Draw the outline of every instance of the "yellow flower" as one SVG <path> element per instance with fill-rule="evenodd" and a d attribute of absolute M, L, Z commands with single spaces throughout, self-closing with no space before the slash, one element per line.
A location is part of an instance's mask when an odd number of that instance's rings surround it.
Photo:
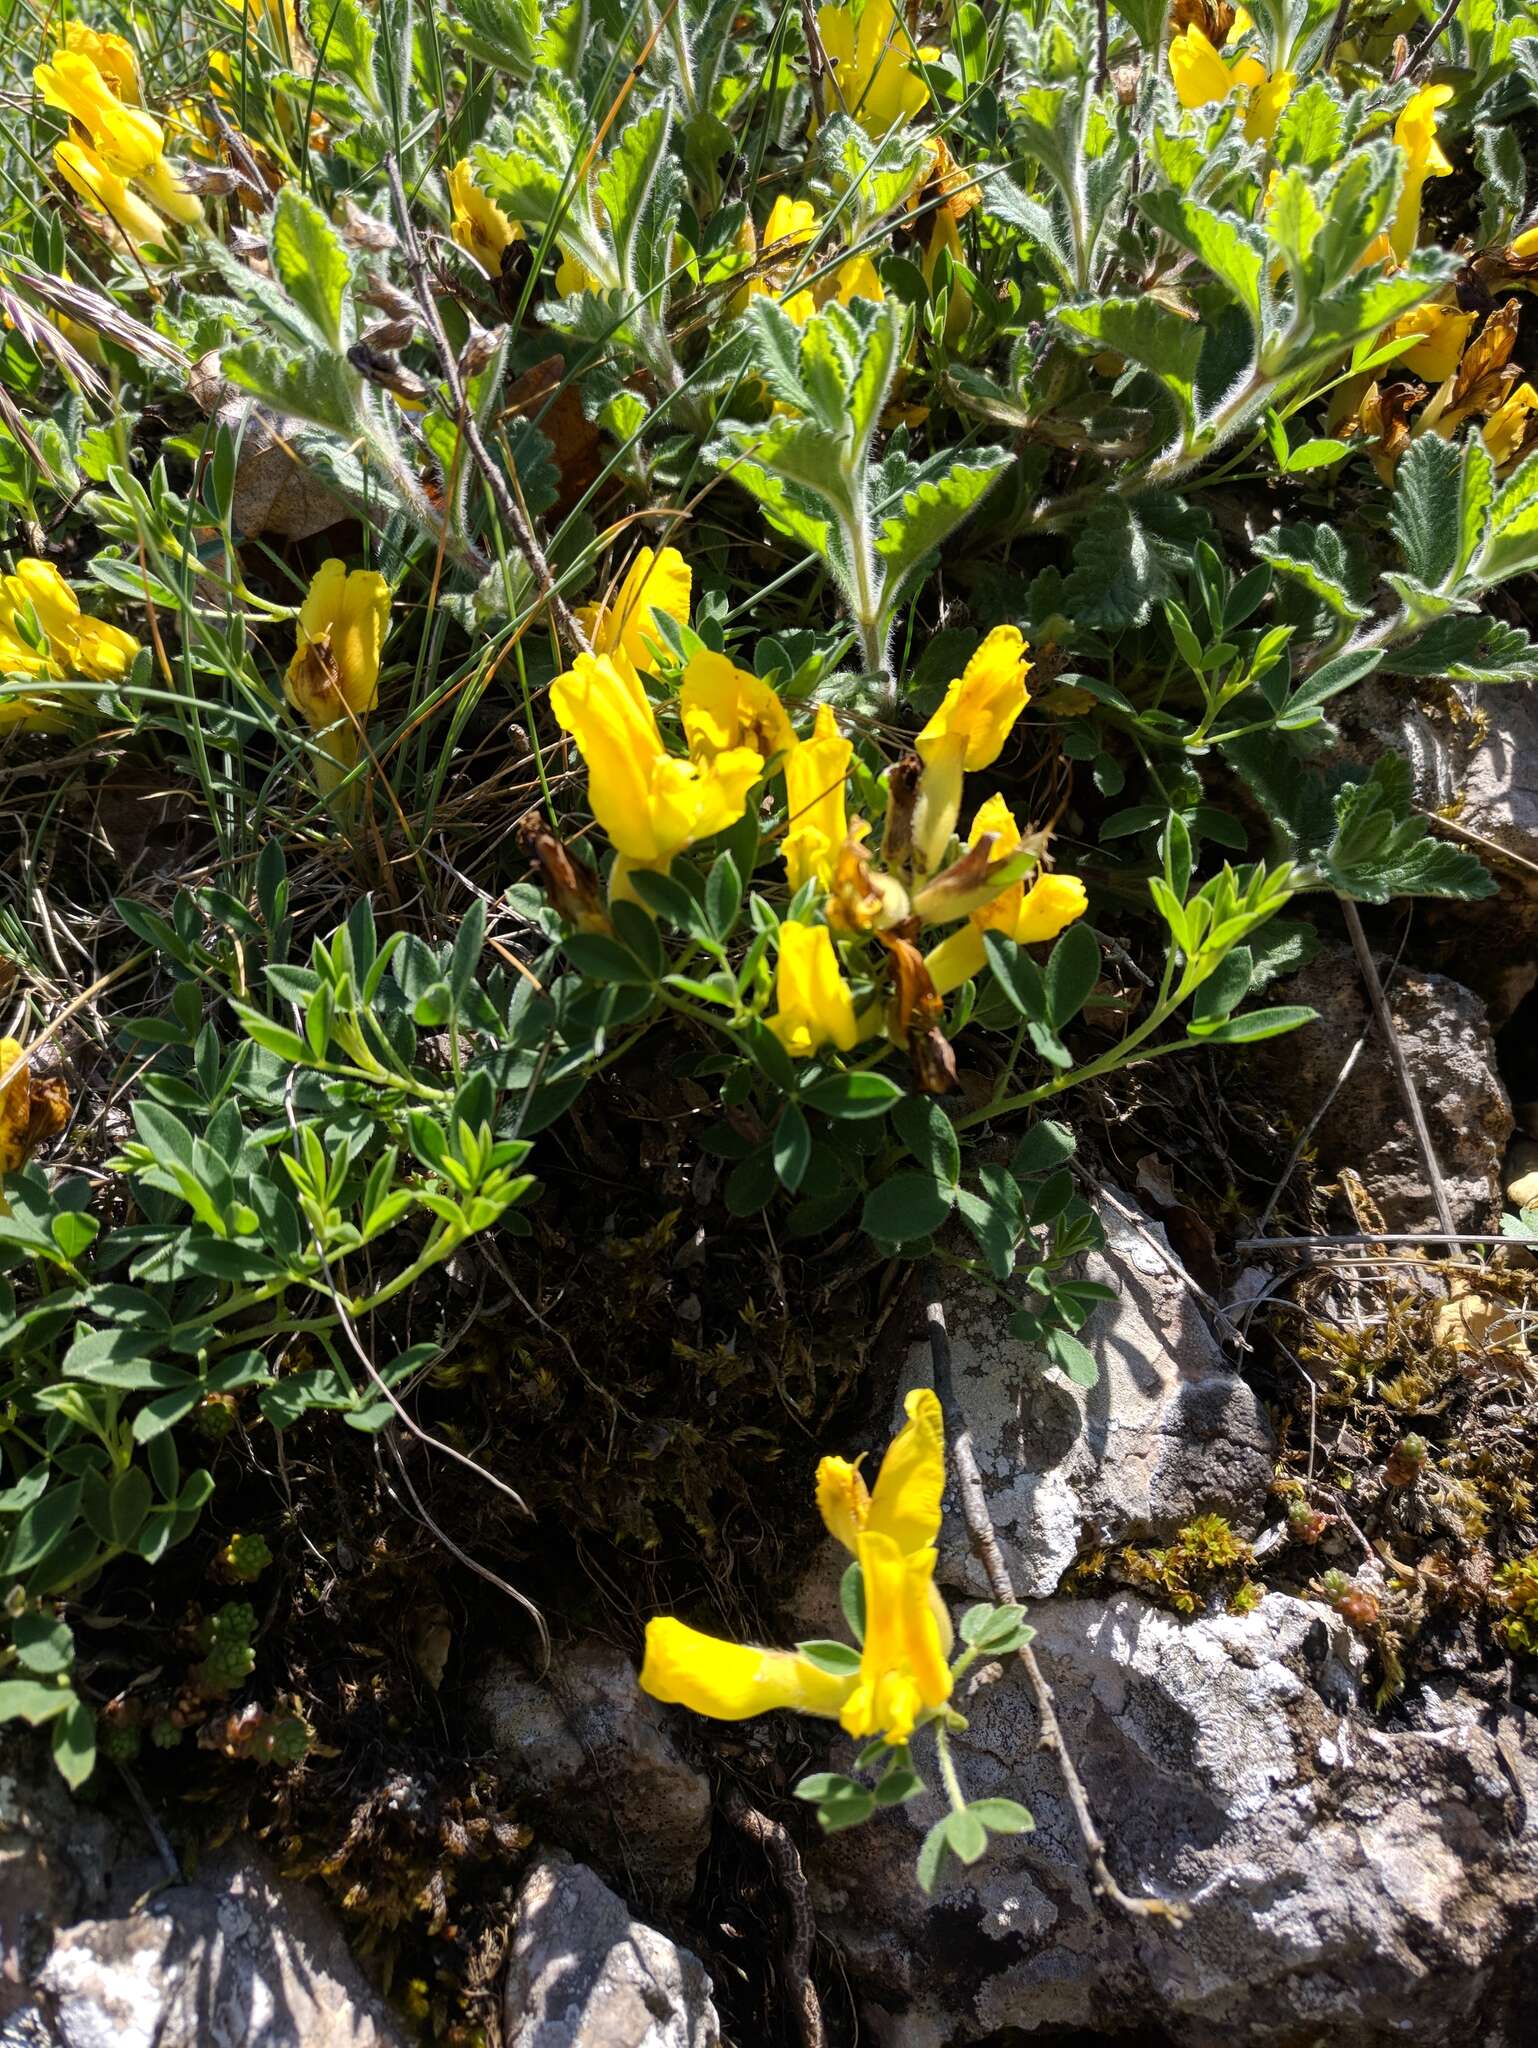
<path fill-rule="evenodd" d="M 1454 169 L 1436 138 L 1438 110 L 1454 97 L 1452 86 L 1441 84 L 1425 86 L 1415 93 L 1396 121 L 1392 137 L 1405 156 L 1404 176 L 1389 237 L 1393 256 L 1403 264 L 1415 247 L 1418 234 L 1423 190 L 1427 177 L 1447 175 Z"/>
<path fill-rule="evenodd" d="M 1530 382 L 1520 382 L 1480 430 L 1484 444 L 1498 468 L 1512 462 L 1521 453 L 1527 440 L 1530 416 L 1538 411 L 1538 392 Z"/>
<path fill-rule="evenodd" d="M 680 694 L 680 712 L 692 759 L 707 767 L 725 751 L 750 746 L 765 764 L 797 747 L 797 738 L 774 688 L 713 650 L 697 649 L 685 668 Z"/>
<path fill-rule="evenodd" d="M 829 298 L 846 308 L 856 298 L 882 303 L 886 295 L 873 263 L 868 255 L 861 253 L 845 259 L 832 274 L 819 285 L 814 296 L 825 304 Z"/>
<path fill-rule="evenodd" d="M 595 654 L 609 656 L 635 674 L 651 671 L 657 663 L 652 644 L 666 646 L 656 620 L 658 611 L 683 624 L 688 622 L 693 574 L 677 548 L 665 547 L 658 553 L 643 546 L 611 599 L 579 607 L 577 616 Z"/>
<path fill-rule="evenodd" d="M 924 109 L 931 97 L 927 86 L 911 67 L 915 52 L 900 11 L 891 0 L 865 0 L 863 7 L 857 4 L 843 6 L 823 5 L 818 12 L 818 30 L 844 108 L 871 136 L 883 136 L 899 121 L 910 120 Z M 917 57 L 926 62 L 938 61 L 941 52 L 927 45 L 917 50 Z"/>
<path fill-rule="evenodd" d="M 967 923 L 923 957 L 937 994 L 946 995 L 982 973 L 988 959 L 982 932 L 1001 932 L 1020 946 L 1035 946 L 1047 938 L 1054 938 L 1084 914 L 1086 899 L 1078 874 L 1039 874 L 1028 890 L 1019 882 L 984 909 L 974 911 Z M 1003 906 L 1001 918 L 993 923 L 993 912 Z"/>
<path fill-rule="evenodd" d="M 142 106 L 142 94 L 135 51 L 124 38 L 109 31 L 100 31 L 72 19 L 64 25 L 63 50 L 89 57 L 121 101 L 130 106 Z"/>
<path fill-rule="evenodd" d="M 1397 339 L 1413 335 L 1423 338 L 1398 358 L 1399 365 L 1434 386 L 1440 385 L 1457 370 L 1476 316 L 1449 306 L 1429 304 L 1417 308 L 1395 321 L 1389 331 L 1389 337 Z"/>
<path fill-rule="evenodd" d="M 160 212 L 186 226 L 202 221 L 202 206 L 164 159 L 164 133 L 158 120 L 138 106 L 124 106 L 89 56 L 67 49 L 57 52 L 53 63 L 34 67 L 35 82 L 47 104 L 67 113 L 88 138 L 92 154 L 109 173 L 137 184 Z M 128 234 L 136 231 L 119 221 Z M 140 233 L 137 240 L 154 239 Z M 113 212 L 104 198 L 100 203 Z"/>
<path fill-rule="evenodd" d="M 930 872 L 941 865 L 959 813 L 963 774 L 992 765 L 1029 697 L 1024 679 L 1030 670 L 1024 639 L 1016 627 L 1000 625 L 988 634 L 959 677 L 950 683 L 944 700 L 914 742 L 925 767 L 915 803 L 913 830 L 915 861 L 921 871 Z"/>
<path fill-rule="evenodd" d="M 829 1043 L 848 1052 L 858 1039 L 851 991 L 842 974 L 829 930 L 824 925 L 810 926 L 790 921 L 782 926 L 776 984 L 777 1011 L 766 1022 L 792 1058 L 805 1058 Z"/>
<path fill-rule="evenodd" d="M 68 139 L 54 146 L 54 163 L 63 179 L 84 199 L 103 213 L 134 249 L 167 247 L 168 230 L 159 215 L 149 206 L 87 146 Z"/>
<path fill-rule="evenodd" d="M 1538 256 L 1538 224 L 1521 231 L 1506 248 L 1505 255 L 1508 262 L 1526 262 Z"/>
<path fill-rule="evenodd" d="M 786 757 L 787 828 L 783 849 L 789 886 L 793 893 L 814 877 L 824 886 L 831 885 L 837 856 L 848 834 L 845 783 L 854 746 L 840 735 L 832 708 L 823 703 L 818 710 L 811 739 L 801 743 Z"/>
<path fill-rule="evenodd" d="M 907 1743 L 922 1712 L 943 1706 L 951 1692 L 951 1676 L 931 1598 L 936 1555 L 934 1548 L 905 1553 L 889 1538 L 869 1531 L 860 1538 L 859 1555 L 866 1600 L 866 1631 L 858 1682 L 839 1715 L 842 1728 L 858 1741 L 881 1735 L 888 1745 Z"/>
<path fill-rule="evenodd" d="M 126 675 L 139 651 L 139 642 L 120 628 L 84 614 L 72 590 L 52 565 L 35 558 L 21 558 L 14 573 L 0 578 L 0 656 L 8 673 L 106 682 Z M 47 644 L 48 654 L 43 655 L 22 622 L 34 618 Z"/>
<path fill-rule="evenodd" d="M 382 647 L 388 626 L 391 603 L 390 587 L 376 571 L 348 570 L 342 561 L 329 558 L 315 574 L 298 616 L 295 652 L 284 679 L 287 698 L 320 736 L 333 767 L 321 767 L 318 778 L 324 788 L 334 787 L 341 774 L 359 759 L 359 726 L 377 704 Z"/>
<path fill-rule="evenodd" d="M 683 1705 L 706 1717 L 726 1721 L 742 1720 L 780 1708 L 836 1717 L 854 1686 L 854 1677 L 830 1674 L 795 1652 L 754 1648 L 709 1636 L 669 1617 L 656 1617 L 647 1624 L 645 1655 L 639 1681 L 642 1691 L 665 1703 Z"/>
<path fill-rule="evenodd" d="M 468 253 L 491 279 L 500 276 L 502 255 L 510 245 L 523 239 L 522 227 L 510 219 L 495 202 L 475 185 L 472 163 L 466 157 L 450 169 L 446 178 L 452 206 L 451 236 L 454 242 Z"/>
<path fill-rule="evenodd" d="M 0 1179 L 21 1169 L 38 1147 L 65 1127 L 70 1108 L 68 1092 L 60 1079 L 35 1079 L 21 1043 L 10 1037 L 0 1037 Z M 4 1195 L 0 1193 L 0 1214 L 10 1214 Z"/>
<path fill-rule="evenodd" d="M 1295 86 L 1295 74 L 1283 70 L 1272 77 L 1257 57 L 1242 54 L 1230 66 L 1201 29 L 1193 23 L 1170 40 L 1169 61 L 1173 83 L 1182 106 L 1190 110 L 1227 99 L 1241 89 L 1246 95 L 1245 133 L 1248 140 L 1271 142 L 1278 120 Z"/>
<path fill-rule="evenodd" d="M 939 1534 L 944 1480 L 943 1412 L 934 1391 L 919 1387 L 905 1396 L 906 1424 L 888 1447 L 873 1491 L 867 1489 L 857 1461 L 827 1455 L 820 1461 L 817 1474 L 817 1507 L 829 1531 L 850 1553 L 857 1553 L 860 1536 L 868 1531 L 890 1538 L 904 1553 L 934 1544 Z"/>
<path fill-rule="evenodd" d="M 601 289 L 601 282 L 580 259 L 562 249 L 555 277 L 555 288 L 558 295 L 564 298 L 586 293 L 595 293 Z"/>
<path fill-rule="evenodd" d="M 921 1716 L 944 1705 L 952 1689 L 949 1619 L 933 1583 L 944 1476 L 943 1424 L 938 1400 L 927 1388 L 907 1395 L 908 1422 L 888 1451 L 873 1494 L 867 1492 L 856 1465 L 839 1458 L 824 1458 L 818 1472 L 818 1506 L 831 1531 L 860 1559 L 867 1626 L 858 1672 L 836 1677 L 794 1652 L 755 1649 L 702 1634 L 670 1618 L 649 1622 L 640 1687 L 655 1698 L 682 1704 L 712 1718 L 738 1721 L 780 1706 L 836 1718 L 850 1735 L 864 1739 L 879 1733 L 893 1747 L 907 1741 Z"/>
<path fill-rule="evenodd" d="M 572 735 L 588 769 L 588 805 L 618 853 L 630 864 L 663 868 L 686 846 L 725 828 L 742 816 L 748 792 L 762 774 L 763 760 L 750 746 L 724 749 L 707 767 L 669 755 L 638 676 L 611 656 L 581 654 L 571 671 L 557 677 L 550 687 L 550 704 L 561 727 Z"/>

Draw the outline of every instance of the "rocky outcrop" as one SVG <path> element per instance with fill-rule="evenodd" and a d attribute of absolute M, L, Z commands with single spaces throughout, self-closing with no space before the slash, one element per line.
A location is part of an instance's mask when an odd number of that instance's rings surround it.
<path fill-rule="evenodd" d="M 1344 946 L 1328 946 L 1286 984 L 1279 999 L 1315 1007 L 1319 1019 L 1304 1030 L 1256 1047 L 1249 1055 L 1251 1073 L 1262 1080 L 1269 1107 L 1302 1130 L 1322 1110 L 1312 1141 L 1314 1179 L 1325 1182 L 1347 1167 L 1358 1174 L 1389 1230 L 1438 1230 L 1424 1165 L 1394 1069 L 1376 1035 L 1376 1025 L 1343 1083 L 1339 1080 L 1357 1040 L 1369 1026 L 1370 1008 L 1355 958 Z M 1471 990 L 1445 977 L 1402 968 L 1388 981 L 1387 994 L 1399 1039 L 1423 1109 L 1458 1229 L 1488 1229 L 1500 1214 L 1502 1157 L 1513 1129 L 1512 1110 L 1499 1074 L 1485 1006 Z"/>
<path fill-rule="evenodd" d="M 1126 1919 L 1092 1896 L 1076 1831 L 1051 1762 L 1038 1748 L 1029 1691 L 1014 1666 L 958 1703 L 971 1724 L 955 1746 L 968 1796 L 1023 1799 L 1037 1819 L 1035 1833 L 993 1842 L 985 1859 L 924 1899 L 913 1880 L 914 1857 L 938 1803 L 931 1798 L 818 1846 L 811 1866 L 821 1933 L 836 1942 L 856 1989 L 869 2038 L 887 2048 L 943 2048 L 1073 2030 L 1178 2042 L 1181 2048 L 1277 2048 L 1516 2043 L 1525 2036 L 1508 2018 L 1533 1991 L 1538 1885 L 1538 1744 L 1520 1720 L 1440 1710 L 1441 1726 L 1389 1734 L 1356 1716 L 1348 1639 L 1327 1609 L 1273 1592 L 1251 1614 L 1182 1621 L 1126 1593 L 1105 1602 L 1055 1600 L 1033 1608 L 1038 1653 L 1053 1685 L 1118 1877 L 1127 1888 L 1184 1902 L 1185 1923 Z"/>
<path fill-rule="evenodd" d="M 362 1976 L 326 1907 L 304 1887 L 281 1880 L 256 1856 L 219 1851 L 202 1862 L 196 1881 L 153 1892 L 142 1909 L 36 1929 L 46 1951 L 23 1980 L 11 1982 L 12 2007 L 0 2025 L 0 2048 L 242 2048 L 405 2048 L 409 2038 Z"/>
<path fill-rule="evenodd" d="M 548 1673 L 537 1680 L 506 1657 L 491 1660 L 473 1695 L 473 1707 L 530 1817 L 544 1821 L 562 1843 L 622 1878 L 632 1893 L 673 1900 L 687 1895 L 709 1836 L 711 1802 L 708 1781 L 685 1757 L 678 1741 L 679 1724 L 638 1689 L 636 1668 L 624 1653 L 595 1638 L 556 1646 Z"/>
<path fill-rule="evenodd" d="M 587 1868 L 558 1856 L 538 1862 L 525 1881 L 517 1906 L 504 1994 L 505 2048 L 719 2048 L 721 2037 L 708 1978 L 699 1960 L 654 1929 L 633 1919 L 627 1905 Z"/>

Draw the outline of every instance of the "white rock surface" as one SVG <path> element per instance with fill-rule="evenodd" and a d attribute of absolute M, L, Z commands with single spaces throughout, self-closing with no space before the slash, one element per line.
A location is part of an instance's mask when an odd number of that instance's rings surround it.
<path fill-rule="evenodd" d="M 195 1883 L 159 1891 L 143 1910 L 117 1917 L 79 1920 L 56 1930 L 48 1954 L 0 2031 L 0 2048 L 215 2048 L 405 2048 L 408 2038 L 349 1955 L 339 1929 L 321 1902 L 301 1886 L 278 1879 L 261 1860 L 220 1851 L 204 1861 Z"/>
<path fill-rule="evenodd" d="M 1035 1812 L 1036 1833 L 1001 1842 L 926 1903 L 913 1884 L 913 1859 L 938 1803 L 931 1799 L 818 1847 L 812 1868 L 821 1932 L 840 1944 L 870 2038 L 884 2048 L 951 2048 L 1065 2028 L 1172 2040 L 1184 2048 L 1372 2048 L 1398 2040 L 1424 2048 L 1515 2048 L 1527 2036 L 1511 2022 L 1529 1978 L 1538 1887 L 1538 1759 L 1518 1720 L 1459 1719 L 1434 1732 L 1384 1733 L 1353 1717 L 1347 1639 L 1326 1609 L 1273 1592 L 1250 1615 L 1183 1622 L 1127 1593 L 1103 1603 L 1053 1600 L 1033 1609 L 1037 1644 L 1123 1885 L 1187 1902 L 1186 1925 L 1124 1919 L 1091 1896 L 1077 1834 L 1050 1760 L 1039 1751 L 1028 1691 L 1017 1668 L 962 1703 L 971 1725 L 956 1750 L 969 1796 L 1016 1796 Z"/>
<path fill-rule="evenodd" d="M 970 1426 L 994 1521 L 1020 1598 L 1050 1595 L 1083 1545 L 1168 1536 L 1198 1513 L 1221 1512 L 1245 1533 L 1258 1527 L 1274 1462 L 1270 1427 L 1253 1393 L 1229 1368 L 1160 1225 L 1146 1221 L 1140 1231 L 1109 1206 L 1102 1213 L 1107 1248 L 1085 1260 L 1084 1277 L 1116 1288 L 1116 1299 L 1098 1306 L 1081 1333 L 1100 1365 L 1100 1383 L 1088 1391 L 1073 1384 L 1038 1353 L 1007 1335 L 999 1303 L 979 1289 L 957 1289 L 946 1301 L 957 1398 Z M 975 1597 L 987 1596 L 980 1568 L 969 1551 L 959 1510 L 948 1514 L 940 1568 L 941 1580 Z M 928 1340 L 908 1351 L 899 1392 L 931 1380 Z"/>
<path fill-rule="evenodd" d="M 586 1867 L 559 1857 L 546 1857 L 532 1869 L 519 1896 L 504 1994 L 505 2048 L 719 2048 L 721 2036 L 708 1978 L 699 1960 L 654 1929 L 633 1919 L 627 1905 Z"/>

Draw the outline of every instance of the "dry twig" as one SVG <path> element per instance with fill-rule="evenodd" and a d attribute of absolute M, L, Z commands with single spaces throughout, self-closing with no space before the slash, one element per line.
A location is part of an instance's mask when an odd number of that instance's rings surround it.
<path fill-rule="evenodd" d="M 991 1518 L 968 1428 L 956 1400 L 943 1303 L 933 1288 L 926 1288 L 925 1312 L 935 1388 L 946 1418 L 948 1444 L 956 1473 L 963 1511 L 974 1547 L 984 1567 L 996 1604 L 1015 1605 L 1014 1591 Z M 1117 1882 L 1106 1861 L 1106 1844 L 1093 1817 L 1084 1785 L 1062 1732 L 1051 1687 L 1028 1642 L 1017 1653 L 1033 1692 L 1040 1728 L 1040 1747 L 1052 1755 L 1073 1813 L 1090 1867 L 1094 1890 L 1131 1917 L 1164 1919 L 1180 1924 L 1187 1912 L 1179 1902 L 1128 1894 Z"/>
<path fill-rule="evenodd" d="M 802 2048 L 824 2048 L 825 2036 L 821 2008 L 811 1972 L 815 1927 L 808 1889 L 798 1852 L 787 1830 L 751 1805 L 737 1786 L 729 1784 L 722 1793 L 722 1808 L 731 1825 L 762 1848 L 772 1864 L 785 1901 L 789 1922 L 789 1938 L 780 1957 L 786 1993 L 795 2011 Z"/>

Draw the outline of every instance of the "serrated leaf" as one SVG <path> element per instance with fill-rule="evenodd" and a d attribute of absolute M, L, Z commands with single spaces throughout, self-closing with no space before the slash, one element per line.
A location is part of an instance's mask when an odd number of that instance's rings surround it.
<path fill-rule="evenodd" d="M 351 274 L 351 264 L 340 238 L 318 206 L 292 184 L 283 186 L 274 205 L 269 241 L 273 270 L 291 297 L 313 324 L 320 339 L 334 351 L 343 348 L 343 305 Z"/>
<path fill-rule="evenodd" d="M 1485 540 L 1473 567 L 1479 582 L 1488 587 L 1538 565 L 1538 449 L 1533 450 L 1501 486 L 1491 505 Z"/>
<path fill-rule="evenodd" d="M 1462 450 L 1434 433 L 1416 437 L 1396 467 L 1390 524 L 1410 575 L 1433 590 L 1443 588 L 1460 569 L 1460 514 L 1464 461 Z"/>
<path fill-rule="evenodd" d="M 1263 240 L 1259 232 L 1236 215 L 1222 214 L 1169 190 L 1139 194 L 1138 205 L 1151 222 L 1197 257 L 1238 302 L 1258 327 L 1261 307 L 1260 283 L 1265 261 Z"/>
<path fill-rule="evenodd" d="M 1190 417 L 1198 361 L 1205 333 L 1198 319 L 1188 319 L 1153 298 L 1112 298 L 1057 307 L 1053 316 L 1059 324 L 1092 350 L 1111 350 L 1151 372 L 1169 388 L 1185 416 Z"/>
<path fill-rule="evenodd" d="M 1252 543 L 1253 551 L 1278 573 L 1296 581 L 1340 617 L 1354 622 L 1367 617 L 1369 608 L 1361 584 L 1361 573 L 1340 535 L 1331 526 L 1300 523 L 1257 536 Z"/>
<path fill-rule="evenodd" d="M 324 353 L 298 354 L 255 340 L 248 340 L 222 353 L 221 370 L 229 382 L 275 410 L 294 415 L 345 434 L 357 430 L 359 377 L 340 355 Z"/>
<path fill-rule="evenodd" d="M 608 233 L 615 255 L 618 275 L 626 287 L 634 289 L 637 279 L 637 245 L 648 198 L 666 152 L 672 117 L 671 99 L 665 97 L 628 123 L 595 181 Z"/>
<path fill-rule="evenodd" d="M 924 480 L 903 496 L 898 507 L 883 518 L 874 549 L 885 567 L 883 601 L 889 612 L 899 599 L 905 583 L 927 554 L 942 544 L 963 523 L 1014 457 L 1003 449 L 977 451 L 951 465 L 941 476 Z"/>

